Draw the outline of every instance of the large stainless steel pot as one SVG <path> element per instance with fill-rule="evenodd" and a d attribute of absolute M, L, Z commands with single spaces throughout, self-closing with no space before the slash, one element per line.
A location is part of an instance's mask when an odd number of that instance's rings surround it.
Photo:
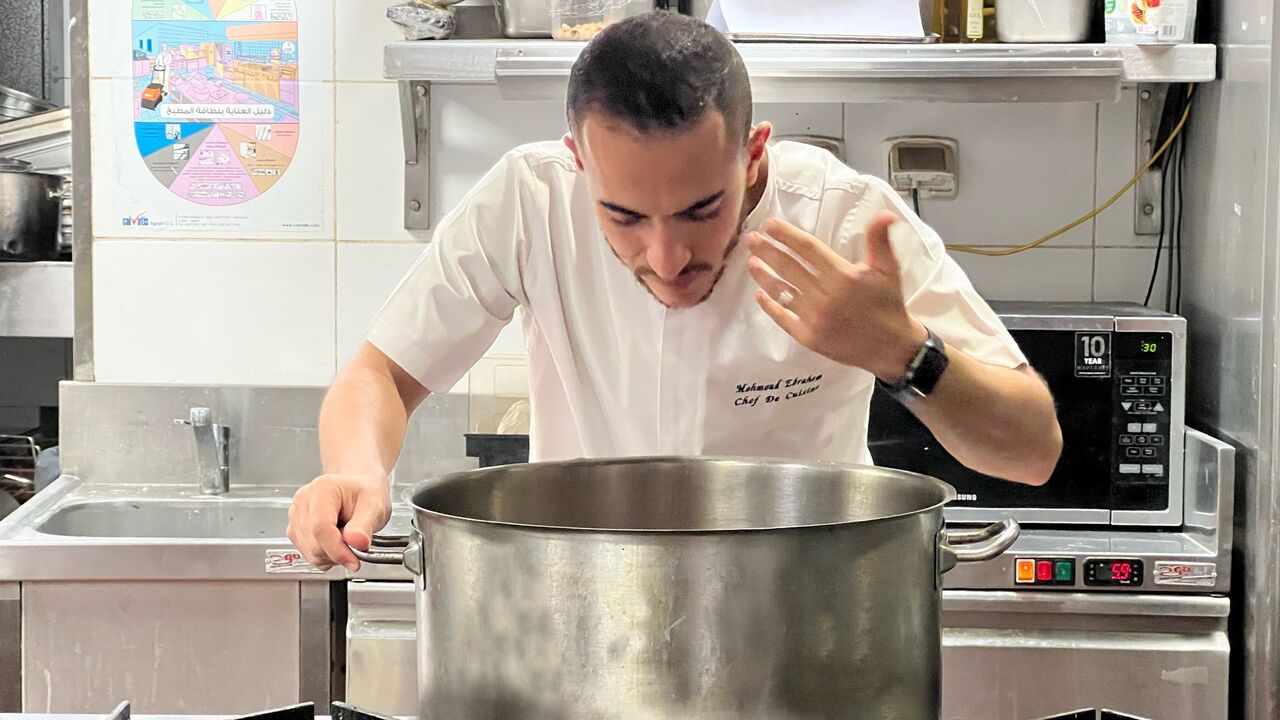
<path fill-rule="evenodd" d="M 366 561 L 404 564 L 417 574 L 420 716 L 432 720 L 759 719 L 865 718 L 879 720 L 938 720 L 940 698 L 940 575 L 959 561 L 989 560 L 1011 545 L 1019 531 L 1012 521 L 961 534 L 943 529 L 942 507 L 955 496 L 952 487 L 931 477 L 871 467 L 715 458 L 641 458 L 513 465 L 446 475 L 413 491 L 414 533 L 406 549 L 360 554 Z"/>
<path fill-rule="evenodd" d="M 31 164 L 23 161 L 0 158 L 0 259 L 15 260 L 46 260 L 58 257 L 61 232 L 64 178 L 58 175 L 33 172 Z"/>

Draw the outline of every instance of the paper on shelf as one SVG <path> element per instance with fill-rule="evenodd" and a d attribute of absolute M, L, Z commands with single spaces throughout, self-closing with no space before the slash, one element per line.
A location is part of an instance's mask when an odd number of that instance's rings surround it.
<path fill-rule="evenodd" d="M 738 33 L 767 33 L 902 37 L 924 37 L 919 4 L 910 0 L 718 0 L 716 4 L 718 10 L 723 16 L 726 31 Z"/>

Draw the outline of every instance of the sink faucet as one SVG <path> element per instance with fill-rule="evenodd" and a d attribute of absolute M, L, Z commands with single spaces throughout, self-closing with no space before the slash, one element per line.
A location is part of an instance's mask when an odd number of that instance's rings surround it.
<path fill-rule="evenodd" d="M 192 427 L 195 439 L 197 467 L 197 485 L 200 492 L 207 495 L 223 495 L 229 491 L 230 479 L 229 457 L 230 439 L 230 427 L 212 423 L 210 409 L 206 407 L 192 407 L 190 411 L 189 419 L 175 419 L 173 423 Z"/>

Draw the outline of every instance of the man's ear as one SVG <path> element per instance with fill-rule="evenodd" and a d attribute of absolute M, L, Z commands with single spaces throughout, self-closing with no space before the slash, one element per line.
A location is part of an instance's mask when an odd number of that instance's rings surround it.
<path fill-rule="evenodd" d="M 772 133 L 772 125 L 767 122 L 761 122 L 752 128 L 747 141 L 747 155 L 748 159 L 747 176 L 747 187 L 753 186 L 759 179 L 760 168 L 764 158 L 768 141 Z"/>
<path fill-rule="evenodd" d="M 579 171 L 582 171 L 584 168 L 578 146 L 571 133 L 567 133 L 563 136 L 562 141 L 566 147 L 570 150 L 574 157 L 575 163 Z"/>

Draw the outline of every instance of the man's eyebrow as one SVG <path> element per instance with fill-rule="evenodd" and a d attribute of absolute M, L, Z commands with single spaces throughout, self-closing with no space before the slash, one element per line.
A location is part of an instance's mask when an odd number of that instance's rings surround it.
<path fill-rule="evenodd" d="M 722 190 L 698 201 L 675 214 L 678 215 L 687 215 L 695 213 L 713 204 L 723 198 L 726 192 Z M 609 211 L 637 219 L 643 219 L 647 215 L 608 201 L 600 201 L 600 205 Z"/>
<path fill-rule="evenodd" d="M 698 201 L 679 213 L 679 215 L 686 215 L 695 213 L 713 204 L 721 199 L 725 195 L 725 191 L 722 190 Z"/>
<path fill-rule="evenodd" d="M 607 201 L 600 201 L 600 205 L 612 212 L 639 219 L 646 217 L 644 214 Z"/>

